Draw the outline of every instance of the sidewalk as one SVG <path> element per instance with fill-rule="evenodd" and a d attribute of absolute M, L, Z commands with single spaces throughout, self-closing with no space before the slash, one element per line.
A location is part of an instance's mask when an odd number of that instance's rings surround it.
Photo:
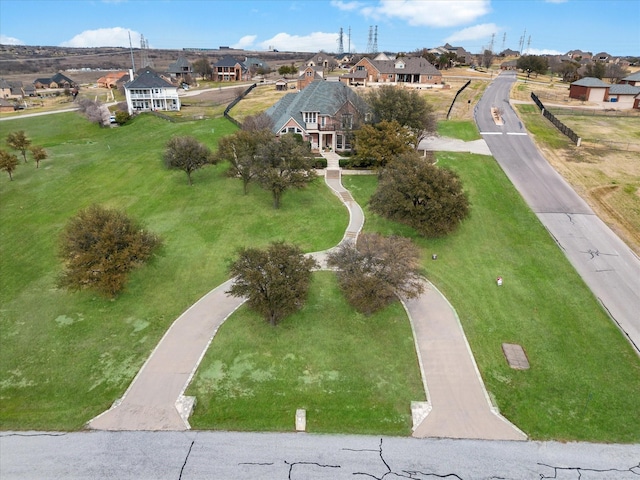
<path fill-rule="evenodd" d="M 425 292 L 418 298 L 403 302 L 412 326 L 417 353 L 428 401 L 427 415 L 414 430 L 413 437 L 436 437 L 505 440 L 525 440 L 526 436 L 497 413 L 491 404 L 458 318 L 451 305 L 434 286 L 425 281 Z M 123 396 L 110 409 L 88 422 L 88 428 L 102 430 L 190 430 L 188 419 L 194 404 L 194 399 L 183 395 L 219 327 L 245 301 L 225 294 L 232 284 L 230 280 L 213 290 L 186 311 L 173 323 Z M 349 211 L 350 220 L 342 242 L 355 242 L 364 224 L 363 210 L 342 185 L 338 154 L 326 153 L 328 164 L 325 174 L 325 182 L 343 202 Z M 311 254 L 325 268 L 328 250 Z"/>

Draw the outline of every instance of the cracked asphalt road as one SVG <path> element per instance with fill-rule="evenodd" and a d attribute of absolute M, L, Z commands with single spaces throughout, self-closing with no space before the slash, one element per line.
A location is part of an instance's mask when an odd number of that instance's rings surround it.
<path fill-rule="evenodd" d="M 475 479 L 536 480 L 552 478 L 566 480 L 638 480 L 640 476 L 640 445 L 628 445 L 544 442 L 520 442 L 339 435 L 315 435 L 300 433 L 181 432 L 119 432 L 94 431 L 63 434 L 52 433 L 6 432 L 0 434 L 0 477 L 4 480 L 24 480 L 49 478 L 122 480 L 169 479 L 181 480 L 204 479 L 232 480 L 247 479 L 300 480 L 327 479 L 434 479 L 439 478 L 468 480 Z"/>

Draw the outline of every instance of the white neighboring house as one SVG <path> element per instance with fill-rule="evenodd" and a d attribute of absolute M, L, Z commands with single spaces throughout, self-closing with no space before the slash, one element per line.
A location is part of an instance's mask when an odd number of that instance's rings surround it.
<path fill-rule="evenodd" d="M 135 79 L 124 86 L 125 93 L 129 114 L 146 111 L 179 111 L 181 106 L 180 100 L 178 94 L 178 87 L 173 85 L 159 76 L 155 71 L 148 67 L 140 71 Z"/>

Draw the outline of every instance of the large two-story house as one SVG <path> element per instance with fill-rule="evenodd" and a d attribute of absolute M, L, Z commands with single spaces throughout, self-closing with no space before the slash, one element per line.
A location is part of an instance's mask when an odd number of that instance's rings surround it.
<path fill-rule="evenodd" d="M 341 76 L 339 81 L 352 85 L 363 85 L 388 84 L 393 85 L 400 84 L 409 85 L 420 88 L 427 88 L 442 84 L 442 74 L 428 61 L 421 57 L 400 57 L 393 60 L 374 60 L 364 57 L 352 67 L 349 73 Z"/>
<path fill-rule="evenodd" d="M 124 86 L 126 98 L 129 114 L 146 111 L 180 111 L 181 103 L 178 94 L 178 87 L 165 80 L 149 67 L 145 67 L 142 71 L 140 71 L 135 79 Z"/>
<path fill-rule="evenodd" d="M 302 90 L 296 93 L 289 93 L 283 97 L 265 112 L 273 121 L 273 133 L 277 136 L 288 133 L 296 133 L 301 135 L 305 141 L 309 141 L 313 151 L 328 149 L 335 151 L 344 151 L 351 148 L 350 142 L 352 131 L 368 118 L 368 108 L 364 101 L 349 87 L 343 83 L 320 80 L 311 83 Z"/>
<path fill-rule="evenodd" d="M 226 82 L 233 82 L 249 80 L 249 70 L 245 64 L 231 56 L 225 56 L 213 64 L 213 76 L 215 81 Z"/>

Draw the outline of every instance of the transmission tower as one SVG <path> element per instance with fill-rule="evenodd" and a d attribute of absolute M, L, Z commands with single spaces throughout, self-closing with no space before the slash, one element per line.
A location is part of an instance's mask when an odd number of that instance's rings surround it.
<path fill-rule="evenodd" d="M 153 67 L 152 61 L 150 60 L 148 52 L 149 46 L 149 42 L 145 39 L 143 35 L 141 35 L 140 45 L 141 49 L 141 67 Z"/>
<path fill-rule="evenodd" d="M 504 52 L 506 43 L 506 33 L 505 31 L 503 35 L 502 46 L 501 51 Z"/>
<path fill-rule="evenodd" d="M 373 46 L 372 44 L 373 49 L 372 53 L 377 53 L 378 51 L 378 27 L 376 24 L 374 33 Z"/>
<path fill-rule="evenodd" d="M 526 27 L 523 34 L 520 38 L 519 45 L 519 52 L 521 56 L 524 47 L 524 44 L 526 36 Z"/>
<path fill-rule="evenodd" d="M 529 35 L 527 43 L 527 52 L 531 51 L 530 50 L 531 40 L 531 35 Z"/>
<path fill-rule="evenodd" d="M 341 27 L 339 32 L 338 43 L 338 54 L 340 55 L 344 53 L 343 36 L 343 28 Z"/>
<path fill-rule="evenodd" d="M 494 51 L 494 45 L 495 37 L 495 33 L 492 34 L 492 35 L 490 44 L 489 49 L 492 54 Z"/>
<path fill-rule="evenodd" d="M 372 53 L 373 51 L 373 28 L 371 25 L 369 28 L 368 40 L 367 47 L 367 53 Z"/>
<path fill-rule="evenodd" d="M 351 27 L 349 27 L 348 34 L 348 52 L 350 55 L 351 51 Z"/>

